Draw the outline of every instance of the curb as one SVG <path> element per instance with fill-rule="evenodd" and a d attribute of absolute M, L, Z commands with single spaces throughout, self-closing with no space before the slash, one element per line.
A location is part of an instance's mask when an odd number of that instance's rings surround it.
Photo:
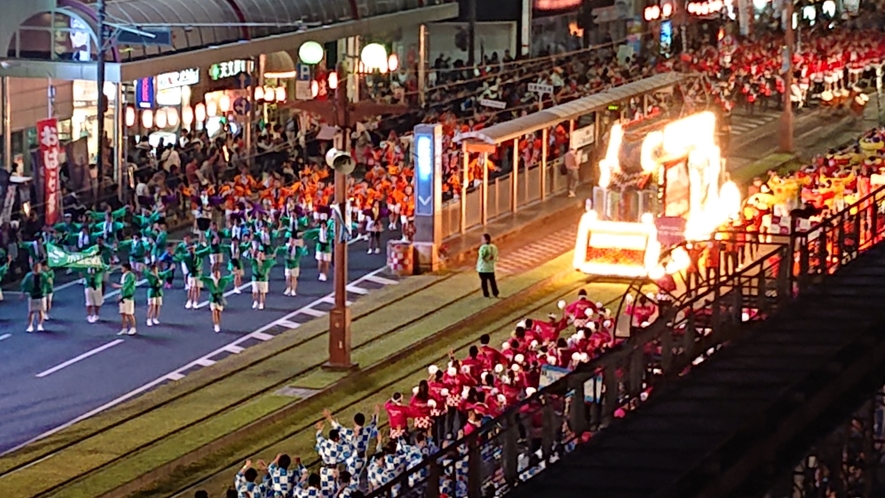
<path fill-rule="evenodd" d="M 566 270 L 543 279 L 516 293 L 501 300 L 492 307 L 478 311 L 428 337 L 423 339 L 379 360 L 363 369 L 348 375 L 328 386 L 309 398 L 297 401 L 231 432 L 170 462 L 166 463 L 139 476 L 138 478 L 101 495 L 100 498 L 121 498 L 133 495 L 147 487 L 155 484 L 164 478 L 170 477 L 178 468 L 192 465 L 218 452 L 237 441 L 244 440 L 268 425 L 278 423 L 295 414 L 307 400 L 314 401 L 317 397 L 326 396 L 339 389 L 344 388 L 356 378 L 375 374 L 389 365 L 430 346 L 441 339 L 463 330 L 468 325 L 474 325 L 477 319 L 490 318 L 489 309 L 497 309 L 498 304 L 513 303 L 546 285 L 574 274 L 573 270 Z"/>

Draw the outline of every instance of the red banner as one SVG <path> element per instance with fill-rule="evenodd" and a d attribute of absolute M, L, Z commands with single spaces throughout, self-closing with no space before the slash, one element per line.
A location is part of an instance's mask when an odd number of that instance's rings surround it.
<path fill-rule="evenodd" d="M 43 169 L 45 214 L 45 224 L 50 225 L 57 223 L 59 219 L 60 194 L 59 177 L 59 154 L 60 146 L 59 142 L 57 120 L 52 118 L 36 122 L 39 141 L 39 151 Z"/>

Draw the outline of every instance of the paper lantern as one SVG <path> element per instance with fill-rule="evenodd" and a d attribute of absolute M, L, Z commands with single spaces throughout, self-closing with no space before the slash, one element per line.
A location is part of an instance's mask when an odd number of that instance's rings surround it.
<path fill-rule="evenodd" d="M 312 65 L 319 63 L 323 59 L 324 51 L 322 45 L 314 41 L 309 41 L 302 44 L 299 49 L 298 53 L 299 61 L 305 64 Z"/>
<path fill-rule="evenodd" d="M 337 72 L 334 71 L 329 73 L 328 78 L 328 87 L 332 90 L 333 90 L 337 89 L 339 81 L 338 78 Z"/>
<path fill-rule="evenodd" d="M 275 92 L 273 87 L 267 86 L 265 86 L 263 92 L 264 90 L 264 100 L 267 102 L 273 102 L 275 99 Z"/>
<path fill-rule="evenodd" d="M 149 109 L 142 111 L 142 123 L 143 127 L 148 129 L 153 127 L 154 121 L 153 111 Z"/>
<path fill-rule="evenodd" d="M 399 67 L 399 62 L 397 54 L 391 54 L 388 59 L 388 68 L 390 72 L 396 72 Z"/>
<path fill-rule="evenodd" d="M 198 103 L 194 110 L 195 118 L 197 122 L 204 122 L 207 117 L 206 105 L 202 103 Z"/>
<path fill-rule="evenodd" d="M 372 43 L 367 45 L 362 49 L 360 58 L 367 69 L 371 70 L 375 69 L 384 70 L 388 69 L 388 54 L 386 49 L 383 45 L 376 43 Z"/>
<path fill-rule="evenodd" d="M 182 122 L 185 127 L 190 127 L 194 121 L 194 110 L 189 106 L 185 106 L 182 110 L 181 118 Z"/>
<path fill-rule="evenodd" d="M 319 86 L 317 81 L 313 80 L 311 83 L 311 93 L 313 98 L 317 98 L 319 91 Z"/>
<path fill-rule="evenodd" d="M 260 86 L 256 86 L 254 90 L 254 102 L 258 102 L 264 99 L 264 88 Z"/>
<path fill-rule="evenodd" d="M 208 117 L 216 117 L 218 114 L 218 106 L 216 102 L 214 101 L 209 101 L 206 105 L 206 112 Z"/>
<path fill-rule="evenodd" d="M 179 114 L 177 109 L 173 107 L 166 108 L 166 112 L 167 126 L 171 128 L 177 127 L 179 123 Z"/>
<path fill-rule="evenodd" d="M 127 127 L 132 127 L 135 125 L 136 117 L 136 113 L 134 108 L 127 105 L 125 113 L 125 123 Z"/>
<path fill-rule="evenodd" d="M 230 110 L 231 106 L 231 101 L 228 95 L 225 94 L 220 97 L 218 105 L 219 108 L 222 113 L 226 113 Z"/>
<path fill-rule="evenodd" d="M 281 103 L 286 101 L 287 99 L 287 92 L 285 87 L 283 86 L 279 86 L 274 90 L 275 98 L 276 102 L 280 102 Z"/>
<path fill-rule="evenodd" d="M 154 117 L 157 128 L 162 129 L 166 128 L 167 124 L 167 116 L 165 108 L 157 111 L 155 118 Z"/>

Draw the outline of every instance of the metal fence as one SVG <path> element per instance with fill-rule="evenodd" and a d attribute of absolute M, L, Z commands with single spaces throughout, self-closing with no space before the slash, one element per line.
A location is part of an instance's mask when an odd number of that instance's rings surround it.
<path fill-rule="evenodd" d="M 881 241 L 885 230 L 885 188 L 880 188 L 804 233 L 794 233 L 787 243 L 779 244 L 747 266 L 727 275 L 715 275 L 713 282 L 679 298 L 662 310 L 657 320 L 614 349 L 583 365 L 504 412 L 501 416 L 441 450 L 372 493 L 371 497 L 413 497 L 436 498 L 443 494 L 473 498 L 503 495 L 556 461 L 590 438 L 593 432 L 602 430 L 616 418 L 624 417 L 646 399 L 658 382 L 677 377 L 715 353 L 725 342 L 738 336 L 748 323 L 765 319 L 800 293 L 821 284 L 822 280 Z"/>

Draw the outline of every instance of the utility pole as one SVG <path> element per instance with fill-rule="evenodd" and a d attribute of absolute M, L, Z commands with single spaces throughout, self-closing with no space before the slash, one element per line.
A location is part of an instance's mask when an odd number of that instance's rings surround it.
<path fill-rule="evenodd" d="M 794 132 L 793 127 L 792 96 L 793 72 L 793 55 L 794 41 L 793 18 L 793 0 L 785 0 L 785 15 L 783 19 L 786 24 L 784 27 L 785 33 L 785 46 L 783 52 L 784 59 L 783 64 L 784 73 L 783 75 L 785 91 L 784 92 L 784 108 L 781 116 L 780 145 L 780 151 L 789 153 L 794 151 L 793 136 Z"/>
<path fill-rule="evenodd" d="M 476 10 L 476 4 L 477 0 L 468 0 L 468 59 L 467 66 L 473 68 L 476 64 L 475 54 L 476 22 L 477 15 Z"/>
<path fill-rule="evenodd" d="M 409 106 L 403 105 L 380 104 L 369 101 L 349 102 L 347 95 L 347 64 L 339 63 L 337 70 L 339 82 L 331 102 L 315 100 L 307 101 L 296 101 L 286 105 L 286 107 L 318 115 L 327 122 L 338 128 L 343 135 L 343 147 L 345 152 L 350 152 L 350 132 L 355 129 L 357 123 L 374 116 L 402 114 L 409 110 Z M 351 319 L 350 310 L 347 304 L 347 242 L 342 232 L 347 229 L 340 223 L 336 223 L 336 232 L 334 254 L 334 286 L 335 304 L 330 312 L 329 337 L 329 360 L 325 367 L 338 370 L 343 369 L 349 370 L 357 367 L 351 361 Z M 341 215 L 341 222 L 346 221 L 347 205 L 347 175 L 337 171 L 334 178 L 335 184 L 335 201 Z"/>
<path fill-rule="evenodd" d="M 105 43 L 104 28 L 106 16 L 106 7 L 105 0 L 97 0 L 97 75 L 96 79 L 97 91 L 97 100 L 98 118 L 97 133 L 98 137 L 97 144 L 97 156 L 96 163 L 98 180 L 98 184 L 101 185 L 105 174 L 104 161 L 105 114 L 107 110 L 106 106 L 104 105 L 106 100 L 103 92 L 105 80 Z M 117 148 L 122 144 L 115 144 Z M 119 102 L 114 105 L 120 106 Z"/>

